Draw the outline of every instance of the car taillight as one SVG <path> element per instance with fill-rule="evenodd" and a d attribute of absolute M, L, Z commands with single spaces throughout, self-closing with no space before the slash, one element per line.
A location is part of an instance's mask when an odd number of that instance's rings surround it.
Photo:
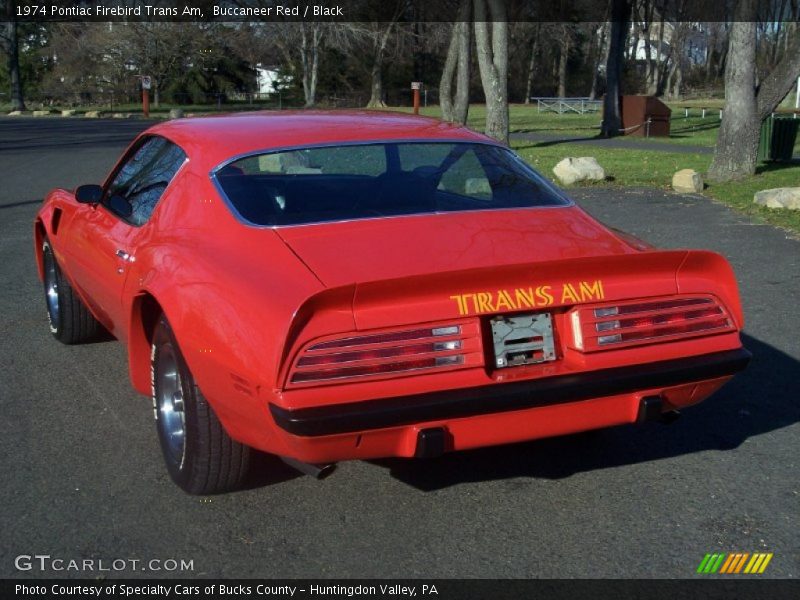
<path fill-rule="evenodd" d="M 598 306 L 576 308 L 570 315 L 574 346 L 581 351 L 593 351 L 646 343 L 670 340 L 734 330 L 733 322 L 723 307 L 712 297 L 685 297 L 648 301 L 634 301 Z"/>
<path fill-rule="evenodd" d="M 480 337 L 477 323 L 464 323 L 431 327 L 421 327 L 399 331 L 380 332 L 312 343 L 303 350 L 295 361 L 289 380 L 291 384 L 305 384 L 317 382 L 334 382 L 351 378 L 386 375 L 421 370 L 455 368 L 467 365 L 481 363 Z"/>

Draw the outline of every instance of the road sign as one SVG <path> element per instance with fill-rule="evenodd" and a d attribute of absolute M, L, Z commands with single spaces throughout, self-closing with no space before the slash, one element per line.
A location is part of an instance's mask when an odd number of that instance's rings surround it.
<path fill-rule="evenodd" d="M 421 89 L 422 85 L 422 82 L 417 81 L 415 82 L 411 82 L 411 89 L 413 90 L 417 90 Z"/>
<path fill-rule="evenodd" d="M 151 77 L 149 76 L 142 76 L 141 79 L 142 89 L 147 90 L 151 89 L 151 83 L 152 85 Z"/>

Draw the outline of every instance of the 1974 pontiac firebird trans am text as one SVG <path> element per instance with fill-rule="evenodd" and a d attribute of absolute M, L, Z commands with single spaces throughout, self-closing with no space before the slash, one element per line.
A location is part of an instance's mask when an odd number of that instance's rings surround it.
<path fill-rule="evenodd" d="M 750 360 L 739 339 L 744 320 L 733 272 L 724 257 L 700 250 L 659 251 L 631 236 L 599 224 L 507 148 L 471 130 L 424 117 L 374 112 L 279 112 L 177 120 L 153 126 L 134 141 L 102 185 L 53 190 L 35 218 L 35 250 L 53 336 L 69 345 L 109 333 L 127 346 L 130 377 L 135 390 L 151 396 L 165 462 L 172 479 L 189 493 L 208 493 L 234 489 L 245 477 L 252 448 L 278 455 L 303 471 L 318 474 L 335 461 L 393 456 L 418 457 L 668 417 L 712 394 Z"/>

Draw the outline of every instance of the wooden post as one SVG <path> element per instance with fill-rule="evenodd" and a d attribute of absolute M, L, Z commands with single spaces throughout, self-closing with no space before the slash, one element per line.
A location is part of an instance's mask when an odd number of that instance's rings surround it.
<path fill-rule="evenodd" d="M 420 89 L 422 86 L 422 82 L 412 82 L 411 87 L 413 94 L 413 111 L 415 115 L 419 115 L 420 103 Z"/>
<path fill-rule="evenodd" d="M 141 76 L 142 96 L 142 110 L 144 118 L 149 118 L 149 91 L 151 87 L 151 76 Z"/>

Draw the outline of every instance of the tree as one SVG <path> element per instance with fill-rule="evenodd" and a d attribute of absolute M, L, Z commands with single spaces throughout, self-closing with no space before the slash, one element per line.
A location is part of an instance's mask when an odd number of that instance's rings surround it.
<path fill-rule="evenodd" d="M 95 23 L 57 23 L 52 26 L 52 35 L 48 49 L 54 58 L 53 67 L 44 79 L 42 90 L 49 97 L 72 103 L 84 103 L 95 100 L 98 93 L 108 93 L 120 100 L 131 89 L 134 83 L 126 66 L 128 58 L 119 45 L 118 25 Z"/>
<path fill-rule="evenodd" d="M 601 126 L 601 136 L 608 137 L 619 135 L 622 126 L 620 104 L 622 69 L 624 58 L 628 25 L 631 12 L 631 6 L 628 0 L 612 0 L 610 38 L 606 72 L 607 83 L 603 109 L 603 120 Z"/>
<path fill-rule="evenodd" d="M 800 32 L 796 31 L 782 59 L 762 81 L 760 86 L 756 88 L 756 30 L 757 0 L 739 0 L 729 38 L 725 74 L 726 103 L 713 158 L 708 174 L 709 180 L 720 182 L 745 178 L 756 172 L 758 142 L 761 121 L 769 115 L 788 92 L 800 74 Z"/>
<path fill-rule="evenodd" d="M 303 91 L 305 108 L 310 108 L 316 105 L 319 79 L 319 68 L 326 46 L 343 51 L 349 48 L 352 38 L 352 28 L 345 23 L 305 22 L 265 22 L 265 32 L 280 54 L 286 67 L 293 77 L 299 76 Z"/>
<path fill-rule="evenodd" d="M 505 0 L 474 0 L 474 25 L 478 62 L 486 104 L 486 119 L 485 132 L 488 136 L 508 144 L 509 126 L 508 103 L 508 27 Z"/>
<path fill-rule="evenodd" d="M 386 51 L 390 36 L 398 21 L 407 7 L 407 0 L 396 0 L 388 23 L 381 24 L 376 22 L 371 25 L 370 38 L 372 42 L 371 93 L 367 107 L 374 108 L 382 108 L 386 106 L 383 97 L 384 93 L 383 86 L 383 70 Z"/>
<path fill-rule="evenodd" d="M 755 172 L 759 125 L 755 92 L 755 65 L 756 25 L 752 18 L 744 20 L 745 15 L 755 14 L 755 0 L 740 0 L 737 6 L 736 19 L 731 28 L 725 78 L 725 90 L 726 102 L 713 160 L 708 172 L 709 179 L 716 181 L 723 181 L 751 175 Z"/>
<path fill-rule="evenodd" d="M 574 25 L 567 23 L 561 23 L 557 29 L 559 41 L 558 76 L 558 85 L 557 96 L 560 98 L 565 98 L 567 93 L 566 90 L 566 83 L 567 67 L 570 53 L 576 33 Z"/>
<path fill-rule="evenodd" d="M 591 76 L 589 98 L 592 100 L 596 99 L 600 67 L 605 56 L 604 52 L 608 49 L 608 44 L 606 43 L 607 33 L 609 28 L 608 23 L 604 22 L 602 24 L 590 23 L 589 35 L 590 43 L 590 49 L 589 53 L 591 70 Z"/>
<path fill-rule="evenodd" d="M 540 23 L 536 23 L 530 43 L 530 52 L 526 76 L 525 96 L 524 103 L 526 104 L 530 104 L 532 92 L 532 88 L 536 67 L 536 58 L 538 50 L 541 25 Z"/>
<path fill-rule="evenodd" d="M 137 76 L 151 75 L 154 106 L 159 107 L 162 92 L 176 79 L 185 74 L 209 47 L 204 31 L 206 24 L 186 22 L 124 22 L 65 24 L 57 28 L 52 44 L 57 51 L 56 74 L 64 78 L 65 87 L 72 87 L 84 97 L 95 92 L 114 93 L 139 88 Z"/>
<path fill-rule="evenodd" d="M 800 30 L 795 23 L 792 37 L 788 42 L 783 58 L 767 76 L 763 78 L 759 87 L 757 97 L 757 107 L 759 119 L 763 119 L 769 116 L 792 88 L 796 80 L 800 75 Z"/>
<path fill-rule="evenodd" d="M 439 97 L 443 120 L 465 125 L 467 121 L 469 106 L 470 61 L 472 0 L 461 0 L 459 5 L 458 19 L 452 26 L 450 41 L 439 87 Z M 453 78 L 455 74 L 455 90 L 453 94 Z"/>
<path fill-rule="evenodd" d="M 325 32 L 323 24 L 315 22 L 309 24 L 305 23 L 299 23 L 301 38 L 300 54 L 302 69 L 302 81 L 305 100 L 305 108 L 313 107 L 316 103 L 316 94 L 318 78 L 319 58 L 320 47 Z"/>
<path fill-rule="evenodd" d="M 10 83 L 10 91 L 11 107 L 12 111 L 18 111 L 25 110 L 24 96 L 20 73 L 19 50 L 19 37 L 18 26 L 16 15 L 15 2 L 6 2 L 6 8 L 8 21 L 5 24 L 3 33 L 0 37 L 2 40 L 4 49 L 7 54 L 7 64 Z"/>

